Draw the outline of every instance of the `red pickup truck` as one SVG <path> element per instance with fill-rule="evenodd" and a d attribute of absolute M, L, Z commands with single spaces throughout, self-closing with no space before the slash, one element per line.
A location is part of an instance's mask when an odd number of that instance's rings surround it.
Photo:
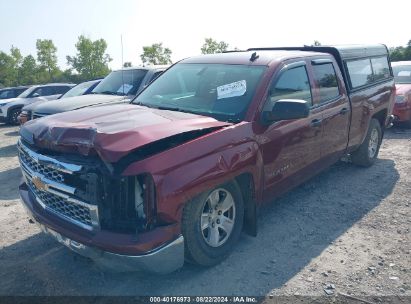
<path fill-rule="evenodd" d="M 172 66 L 138 95 L 131 104 L 106 106 L 63 113 L 28 122 L 20 129 L 19 157 L 24 179 L 19 188 L 22 201 L 29 214 L 43 229 L 69 248 L 106 266 L 119 270 L 145 270 L 161 273 L 170 272 L 182 266 L 185 260 L 206 266 L 214 265 L 224 259 L 234 247 L 242 231 L 256 236 L 258 207 L 308 179 L 348 155 L 354 164 L 367 167 L 376 161 L 385 128 L 391 125 L 395 88 L 387 48 L 383 45 L 333 47 L 265 48 L 202 56 L 185 59 Z"/>

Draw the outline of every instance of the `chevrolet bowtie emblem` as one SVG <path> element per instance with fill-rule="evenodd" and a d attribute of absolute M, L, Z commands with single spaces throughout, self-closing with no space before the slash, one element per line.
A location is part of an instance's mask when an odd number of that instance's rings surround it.
<path fill-rule="evenodd" d="M 44 183 L 40 177 L 38 176 L 33 176 L 32 181 L 32 182 L 38 190 L 44 191 L 48 190 L 48 185 Z"/>

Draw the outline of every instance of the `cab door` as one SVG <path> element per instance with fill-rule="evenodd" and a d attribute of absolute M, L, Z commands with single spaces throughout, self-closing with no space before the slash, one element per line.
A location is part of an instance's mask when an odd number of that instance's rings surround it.
<path fill-rule="evenodd" d="M 317 109 L 323 113 L 322 124 L 323 131 L 321 143 L 321 158 L 323 166 L 328 166 L 339 160 L 344 154 L 347 148 L 349 132 L 351 110 L 348 96 L 344 93 L 346 92 L 340 71 L 332 57 L 320 57 L 310 61 L 312 76 L 315 85 L 314 94 L 314 101 L 313 110 Z"/>
<path fill-rule="evenodd" d="M 289 120 L 275 122 L 268 126 L 259 136 L 259 142 L 263 157 L 265 190 L 263 199 L 267 201 L 291 188 L 316 173 L 317 163 L 321 158 L 322 118 L 321 109 L 316 108 L 311 110 L 309 117 L 301 119 Z M 311 105 L 313 99 L 311 90 L 312 84 L 307 72 L 306 61 L 295 62 L 287 63 L 273 79 L 270 86 L 267 99 L 264 104 L 263 111 L 271 111 L 275 102 L 281 99 L 300 99 L 308 101 Z"/>

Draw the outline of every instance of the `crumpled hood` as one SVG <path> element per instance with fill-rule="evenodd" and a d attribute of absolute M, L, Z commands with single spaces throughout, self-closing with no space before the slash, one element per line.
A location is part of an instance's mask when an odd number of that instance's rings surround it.
<path fill-rule="evenodd" d="M 47 101 L 33 107 L 32 109 L 34 112 L 49 115 L 78 109 L 91 106 L 96 105 L 115 102 L 125 100 L 126 96 L 119 96 L 100 94 L 91 94 L 89 95 L 82 95 L 73 97 L 69 97 L 61 99 L 51 101 Z"/>
<path fill-rule="evenodd" d="M 113 163 L 135 150 L 153 142 L 184 133 L 207 129 L 214 130 L 231 124 L 227 122 L 222 122 L 210 117 L 186 113 L 154 109 L 130 104 L 95 107 L 91 109 L 84 109 L 58 114 L 27 122 L 21 127 L 20 134 L 25 140 L 39 147 L 70 153 L 78 153 L 83 155 L 98 154 L 103 160 Z"/>
<path fill-rule="evenodd" d="M 397 84 L 395 85 L 396 87 L 396 95 L 403 95 L 407 93 L 411 92 L 411 84 Z"/>

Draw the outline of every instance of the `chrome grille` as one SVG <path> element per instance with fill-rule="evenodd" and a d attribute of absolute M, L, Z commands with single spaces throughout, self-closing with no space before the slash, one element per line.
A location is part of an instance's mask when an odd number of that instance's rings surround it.
<path fill-rule="evenodd" d="M 84 228 L 90 230 L 99 229 L 100 227 L 98 216 L 98 206 L 89 204 L 78 199 L 75 194 L 77 190 L 69 185 L 64 184 L 64 179 L 65 175 L 72 175 L 81 170 L 82 166 L 62 162 L 50 157 L 35 152 L 30 149 L 19 141 L 18 145 L 20 165 L 27 184 L 30 190 L 40 205 L 45 209 L 52 212 L 60 217 Z"/>
<path fill-rule="evenodd" d="M 19 155 L 20 153 L 20 160 L 32 171 L 36 173 L 44 176 L 51 180 L 62 183 L 64 181 L 64 177 L 63 172 L 54 169 L 44 165 L 40 164 L 28 155 L 29 154 L 22 149 L 21 149 Z"/>
<path fill-rule="evenodd" d="M 66 199 L 52 193 L 45 191 L 38 190 L 32 182 L 28 180 L 28 185 L 34 196 L 40 200 L 45 206 L 47 208 L 56 213 L 65 217 L 82 223 L 88 226 L 92 226 L 92 222 L 90 214 L 90 209 L 86 207 L 76 204 L 71 203 Z"/>

